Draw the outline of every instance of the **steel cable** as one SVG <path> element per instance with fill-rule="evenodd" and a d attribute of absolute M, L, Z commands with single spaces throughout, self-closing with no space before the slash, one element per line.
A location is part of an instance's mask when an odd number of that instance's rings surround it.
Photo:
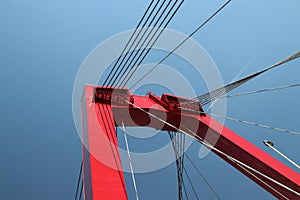
<path fill-rule="evenodd" d="M 130 37 L 124 48 L 121 53 L 117 60 L 112 68 L 112 69 L 106 78 L 103 84 L 104 86 L 106 83 L 110 78 L 109 78 L 115 69 L 117 64 L 122 56 L 126 50 L 133 37 L 138 29 L 138 28 L 144 19 L 151 7 L 154 1 L 155 0 L 152 0 L 148 7 L 147 8 L 139 22 L 134 31 Z M 150 14 L 146 20 L 143 26 L 141 27 L 143 28 L 154 10 L 156 6 L 154 6 L 154 7 L 150 13 Z M 136 39 L 139 35 L 140 33 L 140 31 L 136 37 Z M 136 40 L 135 38 L 134 42 Z M 129 49 L 130 51 L 130 48 Z"/>
<path fill-rule="evenodd" d="M 143 48 L 143 50 L 146 49 L 148 44 L 149 44 L 155 35 L 156 33 L 156 31 L 153 35 L 152 32 L 153 32 L 154 28 L 150 27 L 150 24 L 147 28 L 147 30 L 151 29 L 150 30 L 144 39 L 142 38 L 140 39 L 138 44 L 134 47 L 134 49 L 130 54 L 129 58 L 126 61 L 122 68 L 122 69 L 117 76 L 114 81 L 113 84 L 114 84 L 116 80 L 118 82 L 115 84 L 118 84 L 120 80 L 131 66 L 137 56 L 138 56 L 137 60 L 139 59 L 141 55 L 140 52 Z M 167 10 L 171 2 L 172 1 L 169 1 L 160 14 L 158 18 L 155 22 L 153 26 L 154 27 L 156 27 L 159 22 Z M 144 47 L 144 45 L 148 39 L 151 35 L 152 34 L 152 36 L 148 42 Z M 163 5 L 165 2 L 165 0 L 159 9 L 159 11 L 161 10 Z M 138 48 L 138 46 L 140 42 L 142 42 L 140 46 Z M 161 27 L 161 23 L 160 25 L 157 27 Z M 131 59 L 131 57 L 134 53 L 134 55 Z M 128 61 L 130 63 L 127 65 Z M 125 69 L 123 72 L 122 70 L 125 68 Z M 163 18 L 163 19 L 164 20 L 166 17 Z M 145 51 L 142 51 L 142 52 L 143 53 Z M 153 21 L 155 19 L 154 17 Z M 120 76 L 120 79 L 119 78 Z"/>
<path fill-rule="evenodd" d="M 155 23 L 153 29 L 152 27 L 150 31 L 142 43 L 138 48 L 136 44 L 135 50 L 137 51 L 132 51 L 131 54 L 125 63 L 115 79 L 113 83 L 113 84 L 117 81 L 116 85 L 120 87 L 124 87 L 127 82 L 126 79 L 128 75 L 133 76 L 131 75 L 135 72 L 136 68 L 135 67 L 139 66 L 145 58 L 162 33 L 171 20 L 174 16 L 183 2 L 183 0 L 171 16 L 171 17 L 164 26 L 163 25 L 164 23 L 174 8 L 178 1 L 179 0 L 176 0 L 172 5 L 165 16 L 164 15 L 170 5 L 171 1 L 168 2 L 161 14 Z M 129 61 L 129 59 L 133 53 L 135 53 L 133 58 Z M 157 28 L 156 26 L 159 22 L 162 17 L 162 20 L 158 26 Z M 158 30 L 160 30 L 161 31 L 157 35 Z M 129 62 L 129 63 L 126 68 L 125 67 L 128 62 Z M 131 72 L 131 70 L 135 68 L 135 70 Z M 154 34 L 151 33 L 155 30 Z M 151 35 L 151 37 L 148 41 L 148 39 Z M 144 47 L 144 45 L 147 41 L 147 43 Z M 144 53 L 147 48 L 147 50 L 145 54 Z M 161 30 L 160 29 L 163 26 Z"/>
<path fill-rule="evenodd" d="M 260 71 L 250 75 L 231 83 L 210 92 L 208 92 L 193 99 L 182 103 L 183 104 L 195 104 L 200 103 L 202 106 L 205 105 L 210 102 L 214 99 L 216 99 L 221 96 L 229 92 L 243 84 L 264 73 L 283 64 L 284 64 L 300 57 L 300 52 L 298 52 L 294 54 Z"/>
<path fill-rule="evenodd" d="M 149 23 L 145 29 L 142 35 L 139 39 L 136 44 L 134 42 L 130 47 L 130 48 L 122 59 L 121 63 L 118 65 L 117 69 L 114 74 L 111 78 L 108 85 L 110 85 L 112 86 L 119 77 L 124 68 L 134 53 L 136 54 L 135 50 L 136 50 L 138 46 L 143 40 L 144 37 L 147 32 L 157 16 L 163 7 L 165 0 L 164 0 L 162 4 L 159 7 Z M 157 6 L 159 5 L 159 1 L 158 1 L 155 6 L 153 10 L 154 11 Z M 146 25 L 147 21 L 144 23 L 144 27 L 140 30 L 139 34 L 141 32 Z M 124 64 L 122 66 L 122 64 L 125 59 L 126 58 L 127 58 Z M 153 12 L 151 12 L 151 15 L 149 15 L 149 20 Z M 157 19 L 155 23 L 155 26 L 158 22 Z M 132 50 L 132 46 L 135 44 L 134 48 Z M 134 41 L 135 42 L 138 37 L 138 35 Z M 126 56 L 129 55 L 129 57 Z"/>
<path fill-rule="evenodd" d="M 139 62 L 140 63 L 136 64 L 138 60 L 134 63 L 132 67 L 123 79 L 123 80 L 120 85 L 122 87 L 124 87 L 132 77 L 145 58 L 148 54 L 163 32 L 177 12 L 181 6 L 183 4 L 184 0 L 182 0 L 173 13 L 162 29 L 160 31 L 158 35 L 154 40 L 154 41 L 148 48 L 146 52 L 142 58 Z M 173 8 L 177 2 L 177 0 L 173 5 L 171 9 L 168 13 L 167 16 L 171 13 L 170 12 Z M 156 28 L 155 34 L 159 29 L 160 28 Z M 161 25 L 162 25 L 166 18 L 162 21 Z M 143 53 L 145 50 L 147 49 L 143 49 Z M 147 45 L 146 46 L 151 42 L 149 41 Z M 153 36 L 151 39 L 152 40 Z M 127 77 L 127 81 L 126 79 Z"/>
<path fill-rule="evenodd" d="M 129 89 L 132 89 L 134 87 L 147 76 L 154 70 L 163 62 L 174 52 L 181 46 L 190 38 L 204 26 L 215 16 L 229 4 L 232 0 L 229 0 L 224 4 L 216 11 L 207 19 L 199 26 L 189 35 L 182 41 L 171 51 L 160 61 L 148 71 L 132 85 Z"/>
<path fill-rule="evenodd" d="M 289 88 L 298 87 L 300 86 L 300 84 L 294 84 L 290 85 L 276 87 L 268 88 L 257 90 L 245 92 L 239 93 L 228 95 L 221 96 L 217 98 L 211 100 L 216 100 L 220 98 L 224 98 L 235 97 L 247 95 L 252 94 L 267 92 L 272 91 L 280 90 Z"/>
<path fill-rule="evenodd" d="M 80 182 L 82 174 L 83 161 L 81 161 L 81 162 L 78 178 L 77 185 L 76 189 L 75 200 L 77 200 L 78 193 L 80 185 Z"/>

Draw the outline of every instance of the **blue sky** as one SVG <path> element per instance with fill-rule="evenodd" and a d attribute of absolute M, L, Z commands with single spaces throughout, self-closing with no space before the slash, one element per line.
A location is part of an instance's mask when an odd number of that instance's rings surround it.
<path fill-rule="evenodd" d="M 102 41 L 115 34 L 135 27 L 149 1 L 97 1 L 93 0 L 85 1 L 74 0 L 70 1 L 5 0 L 0 2 L 0 47 L 1 55 L 0 64 L 1 68 L 0 79 L 1 96 L 0 185 L 0 199 L 74 199 L 77 176 L 81 158 L 81 149 L 80 140 L 76 132 L 72 116 L 72 89 L 77 70 L 84 59 L 93 48 Z M 236 78 L 249 74 L 274 63 L 299 50 L 300 45 L 299 10 L 300 2 L 296 0 L 285 1 L 259 0 L 250 1 L 234 1 L 199 32 L 193 38 L 201 44 L 211 56 L 220 70 L 225 84 Z M 300 108 L 298 102 L 300 92 L 298 88 L 281 91 L 246 96 L 229 99 L 227 103 L 227 115 L 238 118 L 292 130 L 300 131 L 299 116 Z M 222 199 L 272 199 L 273 197 L 257 186 L 223 161 L 212 154 L 201 160 L 198 159 L 199 144 L 193 144 L 188 153 L 213 186 Z M 261 143 L 265 139 L 270 139 L 285 153 L 299 164 L 300 156 L 298 145 L 300 141 L 299 136 L 292 135 L 226 121 L 227 126 L 272 155 L 278 157 Z M 175 199 L 177 194 L 176 189 L 176 166 L 172 165 L 160 171 L 137 175 L 137 182 L 140 186 L 141 199 Z M 189 34 L 224 2 L 191 0 L 185 2 L 169 27 L 180 32 Z M 299 83 L 300 61 L 296 60 L 277 69 L 273 70 L 241 87 L 235 92 L 248 91 L 264 88 Z M 199 190 L 199 196 L 203 199 L 214 198 L 202 180 L 190 171 Z M 129 195 L 134 195 L 129 176 L 127 175 Z M 160 136 L 162 140 L 167 139 L 166 135 Z M 133 138 L 129 138 L 130 142 L 137 142 Z M 245 71 L 240 71 L 246 66 Z"/>

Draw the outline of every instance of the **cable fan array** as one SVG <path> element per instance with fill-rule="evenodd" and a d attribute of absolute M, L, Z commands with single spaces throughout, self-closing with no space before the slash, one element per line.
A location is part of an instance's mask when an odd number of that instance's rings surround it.
<path fill-rule="evenodd" d="M 207 104 L 214 100 L 218 99 L 224 95 L 225 94 L 242 85 L 246 83 L 256 77 L 270 70 L 280 66 L 284 64 L 300 57 L 300 52 L 298 52 L 284 59 L 279 62 L 268 67 L 260 71 L 250 75 L 246 77 L 229 84 L 228 84 L 225 86 L 209 92 L 199 96 L 189 101 L 184 102 L 181 104 L 191 104 L 200 103 L 202 106 Z"/>
<path fill-rule="evenodd" d="M 156 1 L 152 0 L 149 5 L 145 12 L 125 46 L 120 56 L 119 56 L 105 80 L 103 85 L 108 86 L 113 86 L 124 87 L 130 79 L 146 57 L 163 32 L 184 2 L 184 0 L 169 1 L 164 0 L 162 1 Z"/>
<path fill-rule="evenodd" d="M 193 192 L 193 198 L 199 199 L 199 197 L 189 175 L 184 162 L 185 158 L 187 158 L 187 159 L 191 165 L 195 170 L 200 177 L 213 193 L 216 199 L 220 200 L 220 198 L 218 194 L 200 171 L 198 168 L 186 152 L 185 145 L 185 143 L 186 135 L 178 132 L 174 132 L 168 131 L 168 134 L 170 139 L 172 143 L 174 153 L 176 161 L 178 185 L 178 200 L 183 200 L 185 196 L 185 199 L 189 199 L 188 190 L 187 191 L 187 186 L 191 187 Z M 189 185 L 185 185 L 184 173 L 187 178 L 188 182 Z"/>

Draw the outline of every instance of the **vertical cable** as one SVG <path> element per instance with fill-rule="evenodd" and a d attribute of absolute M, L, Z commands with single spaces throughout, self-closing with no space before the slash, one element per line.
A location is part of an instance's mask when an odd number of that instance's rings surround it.
<path fill-rule="evenodd" d="M 138 197 L 138 193 L 136 183 L 134 172 L 131 158 L 130 153 L 128 142 L 126 134 L 125 126 L 124 125 L 123 121 L 122 119 L 123 132 L 126 146 L 127 154 L 128 154 L 129 164 L 130 166 L 132 179 L 135 191 L 136 199 L 136 200 L 140 199 Z"/>

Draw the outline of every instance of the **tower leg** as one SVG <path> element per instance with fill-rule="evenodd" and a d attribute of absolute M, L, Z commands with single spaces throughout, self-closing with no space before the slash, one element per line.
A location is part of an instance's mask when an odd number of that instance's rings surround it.
<path fill-rule="evenodd" d="M 82 125 L 83 139 L 85 146 L 83 144 L 83 161 L 84 171 L 83 175 L 85 200 L 127 200 L 126 188 L 122 168 L 120 157 L 118 149 L 118 144 L 111 106 L 107 104 L 96 104 L 92 101 L 93 93 L 93 87 L 87 86 L 86 85 L 85 90 L 84 98 L 82 102 Z"/>

